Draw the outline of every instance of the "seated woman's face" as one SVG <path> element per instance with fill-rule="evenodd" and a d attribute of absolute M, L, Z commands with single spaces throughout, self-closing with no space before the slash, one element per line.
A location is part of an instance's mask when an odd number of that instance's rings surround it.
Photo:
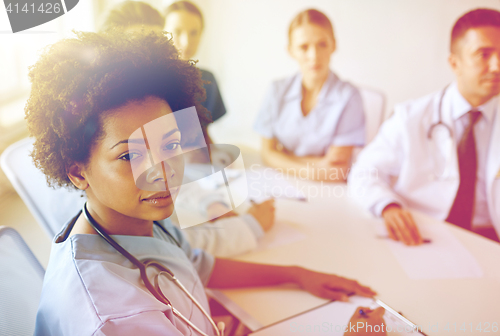
<path fill-rule="evenodd" d="M 305 23 L 293 29 L 290 38 L 289 53 L 299 64 L 302 74 L 308 76 L 323 76 L 328 73 L 330 58 L 335 49 L 335 41 L 328 30 L 318 25 L 314 24 Z"/>
<path fill-rule="evenodd" d="M 172 33 L 174 44 L 179 51 L 182 59 L 191 59 L 196 53 L 200 41 L 202 30 L 202 23 L 200 17 L 197 15 L 187 11 L 181 10 L 179 11 L 175 11 L 167 15 L 166 20 L 165 31 Z"/>
<path fill-rule="evenodd" d="M 84 171 L 88 187 L 86 191 L 92 206 L 99 206 L 108 208 L 122 215 L 144 220 L 160 220 L 169 217 L 174 209 L 174 201 L 183 178 L 183 164 L 182 151 L 180 146 L 181 136 L 175 118 L 169 105 L 166 101 L 155 97 L 148 97 L 142 100 L 130 102 L 118 108 L 105 112 L 103 119 L 103 135 L 92 147 L 89 160 Z"/>

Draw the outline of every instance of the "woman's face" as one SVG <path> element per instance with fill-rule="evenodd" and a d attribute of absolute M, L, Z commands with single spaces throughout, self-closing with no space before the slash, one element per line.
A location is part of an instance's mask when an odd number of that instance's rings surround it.
<path fill-rule="evenodd" d="M 83 169 L 82 175 L 87 183 L 86 191 L 90 206 L 105 222 L 126 217 L 149 221 L 159 220 L 169 217 L 175 208 L 173 204 L 183 177 L 183 159 L 180 145 L 181 135 L 169 104 L 164 100 L 154 97 L 148 97 L 142 100 L 130 102 L 121 107 L 105 112 L 103 120 L 103 136 L 92 147 L 89 161 Z M 175 158 L 163 161 L 169 157 Z"/>
<path fill-rule="evenodd" d="M 175 11 L 169 14 L 166 19 L 165 31 L 172 33 L 174 44 L 179 51 L 182 59 L 191 59 L 196 53 L 200 41 L 202 30 L 202 25 L 201 18 L 197 15 L 187 11 L 181 10 L 179 11 Z"/>
<path fill-rule="evenodd" d="M 335 49 L 335 42 L 328 30 L 318 25 L 306 23 L 294 28 L 290 37 L 289 53 L 299 64 L 303 76 L 322 77 L 328 74 L 330 58 Z"/>

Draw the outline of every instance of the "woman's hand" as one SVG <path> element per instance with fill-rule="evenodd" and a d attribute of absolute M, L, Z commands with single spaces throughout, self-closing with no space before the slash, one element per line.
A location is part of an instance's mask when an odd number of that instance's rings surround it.
<path fill-rule="evenodd" d="M 259 223 L 264 231 L 266 232 L 270 230 L 274 223 L 275 217 L 275 212 L 274 199 L 270 199 L 266 201 L 259 204 L 253 203 L 252 207 L 249 209 L 247 213 L 252 215 Z"/>
<path fill-rule="evenodd" d="M 316 296 L 331 300 L 348 301 L 348 297 L 355 294 L 366 297 L 372 297 L 376 295 L 376 293 L 368 287 L 361 285 L 357 281 L 330 274 L 316 272 L 302 268 L 298 268 L 296 282 L 301 288 Z"/>
<path fill-rule="evenodd" d="M 381 336 L 386 335 L 386 326 L 383 317 L 385 310 L 383 307 L 379 307 L 374 310 L 372 310 L 366 307 L 358 307 L 353 315 L 350 320 L 347 326 L 347 330 L 344 334 L 344 336 L 362 335 L 365 336 Z"/>
<path fill-rule="evenodd" d="M 313 180 L 322 181 L 331 181 L 342 180 L 342 173 L 341 169 L 334 165 L 328 157 L 324 156 L 316 162 L 311 163 L 309 167 L 309 179 Z"/>
<path fill-rule="evenodd" d="M 352 146 L 344 147 L 339 147 L 331 146 L 324 156 L 315 161 L 310 159 L 309 172 L 309 179 L 324 181 L 343 181 L 347 180 L 348 170 L 350 166 L 353 148 Z"/>

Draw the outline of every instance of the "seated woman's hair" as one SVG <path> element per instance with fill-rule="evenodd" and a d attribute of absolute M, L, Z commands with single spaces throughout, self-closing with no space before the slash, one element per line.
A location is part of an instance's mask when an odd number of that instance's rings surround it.
<path fill-rule="evenodd" d="M 76 38 L 63 40 L 47 48 L 35 65 L 31 67 L 29 76 L 32 84 L 31 93 L 25 109 L 28 128 L 35 141 L 32 156 L 35 164 L 46 176 L 48 184 L 52 186 L 73 186 L 67 175 L 67 168 L 76 162 L 87 163 L 93 143 L 102 136 L 102 119 L 104 112 L 124 105 L 129 102 L 143 99 L 151 95 L 167 101 L 173 111 L 195 106 L 201 126 L 206 126 L 210 121 L 210 113 L 199 103 L 205 99 L 205 91 L 202 84 L 201 75 L 193 62 L 181 60 L 176 49 L 164 33 L 126 33 L 116 30 L 104 33 L 78 32 Z M 182 134 L 182 142 L 189 141 L 192 135 L 179 124 Z"/>
<path fill-rule="evenodd" d="M 171 4 L 167 7 L 165 8 L 164 12 L 164 16 L 166 19 L 168 15 L 173 12 L 180 11 L 184 11 L 197 15 L 200 19 L 201 23 L 201 27 L 203 30 L 204 24 L 203 15 L 198 7 L 192 3 L 188 1 L 183 0 L 181 1 L 177 1 Z"/>
<path fill-rule="evenodd" d="M 315 9 L 307 9 L 297 14 L 291 22 L 289 26 L 289 33 L 288 31 L 289 39 L 289 44 L 290 42 L 291 36 L 294 29 L 300 26 L 305 23 L 314 24 L 323 28 L 327 30 L 335 42 L 334 30 L 331 22 L 325 14 Z"/>
<path fill-rule="evenodd" d="M 146 3 L 138 1 L 124 1 L 111 9 L 101 26 L 101 31 L 117 28 L 121 28 L 125 29 L 134 26 L 139 26 L 144 25 L 158 27 L 162 30 L 165 24 L 165 20 L 157 10 L 150 5 Z"/>

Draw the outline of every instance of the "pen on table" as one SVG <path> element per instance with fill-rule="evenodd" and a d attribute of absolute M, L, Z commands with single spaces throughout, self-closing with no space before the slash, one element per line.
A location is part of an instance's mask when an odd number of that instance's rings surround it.
<path fill-rule="evenodd" d="M 412 322 L 405 317 L 401 314 L 379 299 L 375 298 L 375 302 L 380 306 L 384 308 L 387 311 L 391 313 L 399 319 L 410 326 L 411 327 L 413 332 L 416 331 L 420 333 L 422 335 L 427 336 L 420 327 Z M 363 317 L 363 315 L 360 311 L 360 315 L 362 315 Z"/>
<path fill-rule="evenodd" d="M 379 235 L 375 236 L 380 239 L 392 239 L 389 236 Z M 423 243 L 431 243 L 432 241 L 431 239 L 423 238 L 422 239 Z"/>
<path fill-rule="evenodd" d="M 372 310 L 370 309 L 367 310 L 363 309 L 359 309 L 359 312 L 358 310 L 359 315 L 363 317 L 368 318 L 368 314 L 372 312 Z"/>
<path fill-rule="evenodd" d="M 282 197 L 272 197 L 268 199 L 281 199 L 295 201 L 304 202 L 308 202 L 306 197 L 290 197 L 284 196 Z M 256 204 L 257 202 L 255 200 L 251 199 L 249 199 L 252 204 Z"/>

